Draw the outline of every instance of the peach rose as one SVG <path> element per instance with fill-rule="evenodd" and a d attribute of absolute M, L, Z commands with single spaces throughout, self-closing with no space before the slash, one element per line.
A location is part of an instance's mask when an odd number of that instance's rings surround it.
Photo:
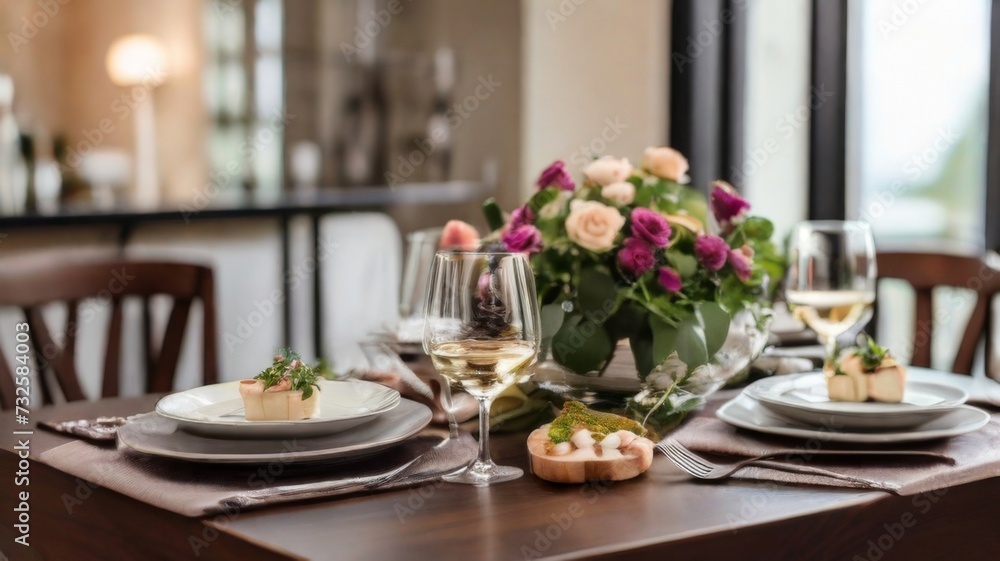
<path fill-rule="evenodd" d="M 478 231 L 472 225 L 460 220 L 451 220 L 444 226 L 439 244 L 439 249 L 449 249 L 467 251 L 474 251 L 479 248 L 480 238 Z"/>
<path fill-rule="evenodd" d="M 587 165 L 584 169 L 583 172 L 586 177 L 599 185 L 604 186 L 624 181 L 632 174 L 633 166 L 629 163 L 628 159 L 618 159 L 611 156 L 604 156 Z"/>
<path fill-rule="evenodd" d="M 604 186 L 601 190 L 601 196 L 606 199 L 611 201 L 619 205 L 627 205 L 632 203 L 635 199 L 636 190 L 634 185 L 628 181 L 623 181 Z"/>
<path fill-rule="evenodd" d="M 642 162 L 642 167 L 655 176 L 680 183 L 685 183 L 687 179 L 687 173 L 689 169 L 689 164 L 686 158 L 677 150 L 667 147 L 650 147 L 645 150 Z"/>
<path fill-rule="evenodd" d="M 571 202 L 570 211 L 565 223 L 567 233 L 570 239 L 580 246 L 595 252 L 602 252 L 612 248 L 617 235 L 625 223 L 625 219 L 616 208 L 608 206 L 597 201 L 589 201 L 575 200 Z"/>

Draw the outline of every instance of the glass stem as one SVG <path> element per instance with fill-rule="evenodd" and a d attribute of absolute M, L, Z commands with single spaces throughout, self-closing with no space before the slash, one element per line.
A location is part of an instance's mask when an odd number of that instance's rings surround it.
<path fill-rule="evenodd" d="M 479 450 L 478 463 L 484 464 L 488 465 L 492 463 L 489 446 L 490 413 L 492 398 L 488 397 L 476 397 L 480 407 L 479 420 Z"/>
<path fill-rule="evenodd" d="M 833 357 L 837 349 L 837 336 L 826 336 L 824 339 L 825 349 L 824 364 L 827 358 Z"/>

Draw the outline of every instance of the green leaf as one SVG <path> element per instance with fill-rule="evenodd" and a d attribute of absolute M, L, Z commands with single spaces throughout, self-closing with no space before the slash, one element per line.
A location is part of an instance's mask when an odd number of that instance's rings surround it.
<path fill-rule="evenodd" d="M 483 204 L 483 212 L 488 225 L 491 231 L 501 228 L 505 222 L 502 212 L 495 198 L 489 197 Z"/>
<path fill-rule="evenodd" d="M 671 353 L 677 348 L 679 333 L 679 326 L 675 326 L 668 323 L 662 318 L 654 314 L 650 314 L 649 319 L 649 324 L 652 334 L 652 347 L 651 358 L 653 366 L 662 364 Z"/>
<path fill-rule="evenodd" d="M 543 305 L 540 309 L 540 320 L 542 333 L 541 348 L 540 356 L 548 356 L 548 351 L 552 346 L 552 341 L 554 336 L 558 331 L 563 321 L 565 313 L 561 306 L 561 302 L 554 302 L 554 303 Z"/>
<path fill-rule="evenodd" d="M 566 318 L 559 330 L 553 338 L 553 356 L 558 363 L 580 374 L 584 374 L 599 369 L 605 360 L 610 357 L 613 347 L 613 343 L 605 330 L 601 327 L 586 319 L 581 315 L 575 314 Z"/>
<path fill-rule="evenodd" d="M 688 367 L 689 371 L 708 362 L 709 357 L 705 332 L 696 318 L 689 318 L 678 326 L 676 342 L 676 349 L 678 356 Z"/>
<path fill-rule="evenodd" d="M 743 225 L 743 229 L 749 237 L 759 240 L 769 240 L 774 233 L 774 227 L 771 221 L 762 217 L 752 216 L 747 218 Z"/>
<path fill-rule="evenodd" d="M 681 277 L 686 278 L 694 275 L 697 270 L 698 265 L 697 260 L 694 256 L 676 251 L 666 251 L 666 257 L 671 266 L 679 273 Z"/>
<path fill-rule="evenodd" d="M 589 317 L 602 323 L 615 311 L 617 300 L 617 288 L 613 279 L 607 274 L 592 266 L 581 271 L 579 276 L 580 280 L 577 296 L 577 302 L 581 310 L 585 313 L 589 313 Z"/>
<path fill-rule="evenodd" d="M 559 194 L 559 189 L 550 187 L 538 191 L 530 198 L 527 204 L 530 209 L 536 214 L 544 207 L 558 198 Z"/>
<path fill-rule="evenodd" d="M 648 320 L 640 323 L 636 332 L 629 338 L 631 350 L 635 361 L 637 372 L 641 380 L 645 381 L 645 379 L 649 373 L 656 364 L 653 361 L 653 337 Z"/>
<path fill-rule="evenodd" d="M 704 332 L 708 357 L 712 357 L 722 346 L 727 338 L 731 321 L 731 317 L 729 313 L 718 304 L 714 302 L 702 302 L 699 306 L 698 310 Z"/>
<path fill-rule="evenodd" d="M 627 338 L 631 338 L 639 332 L 646 322 L 646 309 L 637 303 L 630 301 L 626 301 L 620 306 L 618 311 L 604 324 L 613 341 L 616 341 Z"/>

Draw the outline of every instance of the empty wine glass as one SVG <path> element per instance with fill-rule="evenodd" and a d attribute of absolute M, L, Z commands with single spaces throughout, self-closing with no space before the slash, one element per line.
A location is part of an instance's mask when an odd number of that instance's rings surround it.
<path fill-rule="evenodd" d="M 482 486 L 518 478 L 523 474 L 522 469 L 497 465 L 491 460 L 488 441 L 490 404 L 497 395 L 516 382 L 523 380 L 538 354 L 541 336 L 539 313 L 532 270 L 526 256 L 518 253 L 500 253 L 441 251 L 436 254 L 426 298 L 423 344 L 438 372 L 454 386 L 462 388 L 479 401 L 480 454 L 465 470 L 445 478 L 449 481 Z"/>
<path fill-rule="evenodd" d="M 862 325 L 871 319 L 876 292 L 876 260 L 874 240 L 869 224 L 858 221 L 808 221 L 797 224 L 791 233 L 788 258 L 789 266 L 785 280 L 786 299 L 795 316 L 815 331 L 826 345 L 828 357 L 835 351 L 837 338 L 856 326 Z"/>

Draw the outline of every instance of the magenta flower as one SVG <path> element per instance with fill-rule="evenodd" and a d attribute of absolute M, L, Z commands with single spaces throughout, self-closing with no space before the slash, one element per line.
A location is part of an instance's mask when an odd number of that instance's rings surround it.
<path fill-rule="evenodd" d="M 500 237 L 506 247 L 507 251 L 533 254 L 541 251 L 543 244 L 543 239 L 540 231 L 534 226 L 529 224 L 527 225 L 522 225 L 516 228 L 511 228 Z"/>
<path fill-rule="evenodd" d="M 537 182 L 538 189 L 543 189 L 552 186 L 557 186 L 564 190 L 571 191 L 575 189 L 575 183 L 565 168 L 565 164 L 562 160 L 557 160 L 542 172 Z"/>
<path fill-rule="evenodd" d="M 723 181 L 715 181 L 710 197 L 710 205 L 713 213 L 717 221 L 721 224 L 725 224 L 729 223 L 749 210 L 750 204 L 736 193 L 735 189 L 727 183 Z"/>
<path fill-rule="evenodd" d="M 729 253 L 729 248 L 727 243 L 721 238 L 716 235 L 701 235 L 696 241 L 694 247 L 696 256 L 699 262 L 707 269 L 711 271 L 716 271 L 722 268 L 726 263 Z"/>
<path fill-rule="evenodd" d="M 630 237 L 625 240 L 621 249 L 618 253 L 618 261 L 623 271 L 636 278 L 641 276 L 653 268 L 655 264 L 655 258 L 652 247 L 645 241 L 636 237 Z"/>
<path fill-rule="evenodd" d="M 744 252 L 738 249 L 729 250 L 727 261 L 740 280 L 745 281 L 751 276 L 751 260 Z"/>
<path fill-rule="evenodd" d="M 680 292 L 682 287 L 682 280 L 679 273 L 675 270 L 669 267 L 660 267 L 658 274 L 658 279 L 661 285 L 667 292 L 676 293 Z"/>
<path fill-rule="evenodd" d="M 522 226 L 533 224 L 535 217 L 534 213 L 526 204 L 512 211 L 510 220 L 508 224 L 508 230 L 514 230 Z"/>
<path fill-rule="evenodd" d="M 631 231 L 633 235 L 656 247 L 663 247 L 667 245 L 671 234 L 671 229 L 665 217 L 654 211 L 647 208 L 639 207 L 631 211 Z"/>

